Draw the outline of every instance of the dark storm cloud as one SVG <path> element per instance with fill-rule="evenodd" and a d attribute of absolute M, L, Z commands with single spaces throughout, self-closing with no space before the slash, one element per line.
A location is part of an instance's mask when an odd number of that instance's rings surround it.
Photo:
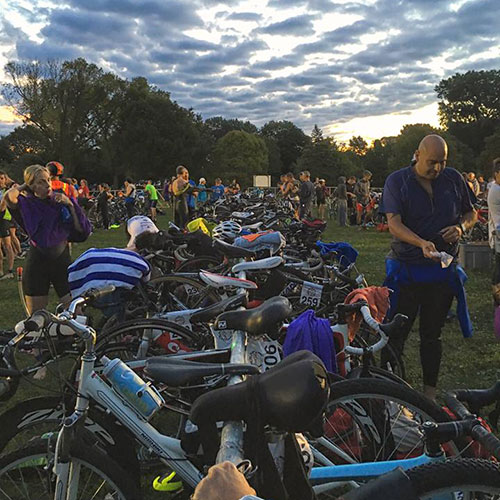
<path fill-rule="evenodd" d="M 264 27 L 259 28 L 254 31 L 254 33 L 276 35 L 290 35 L 303 36 L 313 34 L 314 32 L 312 21 L 313 21 L 315 17 L 310 15 L 300 15 L 298 16 L 289 18 L 282 21 L 270 24 Z"/>

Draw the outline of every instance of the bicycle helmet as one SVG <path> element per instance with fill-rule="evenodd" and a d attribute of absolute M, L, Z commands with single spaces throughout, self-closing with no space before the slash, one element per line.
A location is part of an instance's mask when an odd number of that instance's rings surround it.
<path fill-rule="evenodd" d="M 51 161 L 46 164 L 46 168 L 48 169 L 51 176 L 58 176 L 62 175 L 64 171 L 64 167 L 63 166 L 60 162 L 55 161 Z"/>
<path fill-rule="evenodd" d="M 227 241 L 232 241 L 241 233 L 242 229 L 241 225 L 233 221 L 229 220 L 230 221 L 225 221 L 221 223 L 214 227 L 212 231 L 212 237 L 220 239 Z"/>

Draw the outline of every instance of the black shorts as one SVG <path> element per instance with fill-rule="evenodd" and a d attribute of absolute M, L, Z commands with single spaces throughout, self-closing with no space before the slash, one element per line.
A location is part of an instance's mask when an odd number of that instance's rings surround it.
<path fill-rule="evenodd" d="M 149 208 L 156 208 L 157 204 L 157 201 L 159 200 L 149 200 Z"/>
<path fill-rule="evenodd" d="M 24 294 L 27 296 L 48 296 L 50 285 L 53 285 L 58 297 L 62 297 L 70 292 L 68 281 L 67 272 L 68 268 L 71 263 L 71 259 L 68 244 L 60 255 L 54 258 L 43 253 L 37 248 L 30 246 L 24 265 L 22 281 Z"/>
<path fill-rule="evenodd" d="M 1 220 L 0 218 L 0 238 L 5 238 L 10 236 L 10 232 L 9 230 L 11 226 L 11 222 L 8 220 L 2 218 Z"/>

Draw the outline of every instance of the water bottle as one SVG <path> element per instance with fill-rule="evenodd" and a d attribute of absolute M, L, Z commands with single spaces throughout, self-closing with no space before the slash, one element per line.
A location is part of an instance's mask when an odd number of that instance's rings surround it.
<path fill-rule="evenodd" d="M 68 207 L 64 205 L 63 204 L 60 208 L 60 210 L 61 220 L 63 224 L 69 224 L 72 220 L 72 216 L 70 211 Z"/>
<path fill-rule="evenodd" d="M 118 358 L 111 360 L 104 357 L 101 359 L 105 364 L 103 374 L 110 383 L 115 391 L 126 400 L 133 409 L 141 416 L 148 420 L 160 409 L 164 401 L 160 394 L 151 386 L 141 378 L 130 368 Z"/>

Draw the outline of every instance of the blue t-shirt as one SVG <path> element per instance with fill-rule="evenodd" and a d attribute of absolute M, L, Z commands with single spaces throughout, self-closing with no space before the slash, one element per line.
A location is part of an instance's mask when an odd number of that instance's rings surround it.
<path fill-rule="evenodd" d="M 458 243 L 450 244 L 445 242 L 439 233 L 443 228 L 454 225 L 459 225 L 462 215 L 473 210 L 473 194 L 467 186 L 461 174 L 453 168 L 446 167 L 437 178 L 432 181 L 433 198 L 432 199 L 417 180 L 414 168 L 410 166 L 394 172 L 388 176 L 385 183 L 379 212 L 397 214 L 401 216 L 403 224 L 423 239 L 434 242 L 437 251 L 444 251 L 456 257 L 458 251 Z M 430 264 L 429 260 L 424 257 L 421 249 L 393 238 L 390 257 L 406 262 Z"/>
<path fill-rule="evenodd" d="M 212 188 L 212 201 L 214 201 L 219 199 L 222 197 L 223 197 L 225 189 L 224 185 L 220 184 L 222 185 L 216 186 L 215 184 Z"/>
<path fill-rule="evenodd" d="M 198 187 L 200 189 L 197 200 L 201 203 L 202 203 L 206 201 L 208 195 L 206 191 L 206 185 L 204 184 L 199 184 Z"/>

